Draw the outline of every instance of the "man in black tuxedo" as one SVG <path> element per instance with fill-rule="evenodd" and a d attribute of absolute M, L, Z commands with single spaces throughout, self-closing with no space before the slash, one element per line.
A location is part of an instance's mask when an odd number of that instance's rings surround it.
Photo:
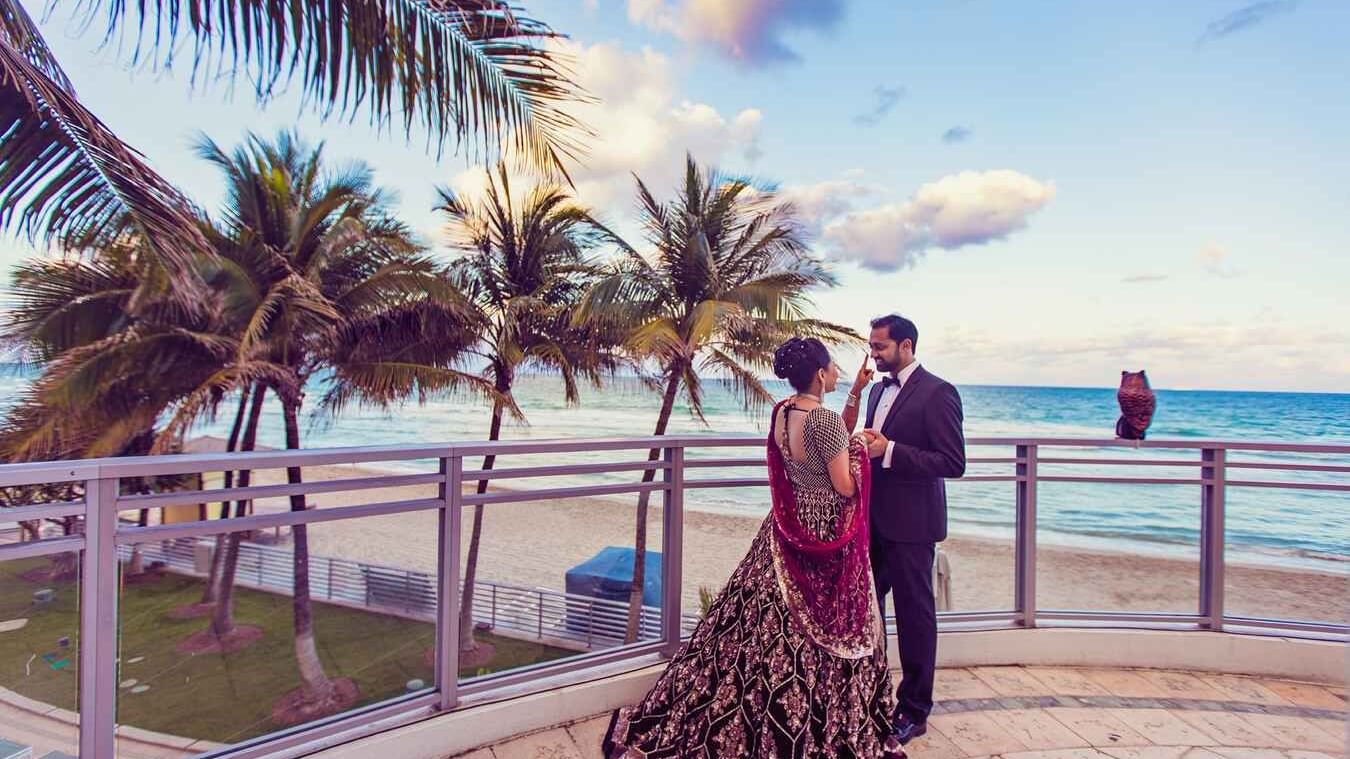
<path fill-rule="evenodd" d="M 951 384 L 924 370 L 915 357 L 918 335 L 913 321 L 894 314 L 871 321 L 870 352 L 883 381 L 872 386 L 867 402 L 866 431 L 873 475 L 870 509 L 871 527 L 871 561 L 883 617 L 887 592 L 894 594 L 902 675 L 894 721 L 896 733 L 903 743 L 926 732 L 926 720 L 931 710 L 937 646 L 937 625 L 932 573 L 937 543 L 947 538 L 947 520 L 944 478 L 962 477 L 966 463 L 960 395 Z M 850 406 L 859 402 L 858 396 L 849 396 Z"/>

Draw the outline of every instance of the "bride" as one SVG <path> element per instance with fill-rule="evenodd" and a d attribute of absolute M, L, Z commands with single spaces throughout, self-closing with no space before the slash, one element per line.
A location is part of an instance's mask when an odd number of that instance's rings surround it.
<path fill-rule="evenodd" d="M 868 503 L 870 464 L 864 442 L 851 438 L 840 415 L 822 405 L 821 396 L 835 389 L 840 371 L 819 339 L 792 338 L 775 351 L 775 375 L 788 381 L 797 392 L 774 407 L 766 446 L 772 507 L 750 549 L 687 642 L 640 704 L 615 712 L 603 746 L 608 759 L 647 757 L 905 757 L 891 731 L 893 700 L 881 624 L 869 562 Z"/>

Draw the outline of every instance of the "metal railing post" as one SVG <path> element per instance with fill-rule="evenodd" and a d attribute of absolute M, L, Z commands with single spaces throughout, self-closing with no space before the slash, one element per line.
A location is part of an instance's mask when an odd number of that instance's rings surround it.
<path fill-rule="evenodd" d="M 663 497 L 663 566 L 661 609 L 661 618 L 663 653 L 668 658 L 678 654 L 681 642 L 682 562 L 683 539 L 684 454 L 683 444 L 665 448 L 662 457 L 667 466 L 663 471 L 663 479 L 666 486 Z"/>
<path fill-rule="evenodd" d="M 439 516 L 438 587 L 439 604 L 436 642 L 437 650 L 436 685 L 439 696 L 439 709 L 443 711 L 452 709 L 458 704 L 460 564 L 463 470 L 463 459 L 451 450 L 450 455 L 440 458 L 440 473 L 445 476 L 438 488 L 442 505 Z"/>
<path fill-rule="evenodd" d="M 116 544 L 118 479 L 89 479 L 85 484 L 85 544 L 80 591 L 81 622 L 79 667 L 80 755 L 92 759 L 113 758 L 115 754 L 116 703 L 118 678 L 117 651 L 117 616 L 119 563 Z"/>
<path fill-rule="evenodd" d="M 1037 604 L 1036 596 L 1037 474 L 1038 445 L 1017 445 L 1016 486 L 1016 539 L 1015 552 L 1016 572 L 1015 607 L 1022 627 L 1035 627 Z"/>
<path fill-rule="evenodd" d="M 1205 619 L 1202 623 L 1205 628 L 1216 631 L 1222 630 L 1224 621 L 1225 563 L 1225 507 L 1226 485 L 1226 450 L 1222 448 L 1204 448 L 1202 452 L 1202 488 L 1200 586 L 1199 613 Z"/>

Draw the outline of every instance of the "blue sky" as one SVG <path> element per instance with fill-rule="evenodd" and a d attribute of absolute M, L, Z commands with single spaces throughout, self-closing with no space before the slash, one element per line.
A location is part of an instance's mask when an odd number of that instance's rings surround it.
<path fill-rule="evenodd" d="M 579 78 L 604 101 L 579 112 L 598 132 L 585 166 L 577 168 L 578 193 L 622 229 L 630 229 L 632 170 L 659 189 L 672 186 L 685 150 L 724 169 L 775 181 L 801 208 L 821 255 L 834 261 L 842 286 L 816 298 L 824 317 L 862 329 L 871 315 L 901 310 L 920 325 L 920 358 L 935 371 L 961 383 L 1110 386 L 1124 369 L 1146 368 L 1157 387 L 1350 391 L 1350 312 L 1338 296 L 1350 278 L 1350 190 L 1350 99 L 1343 94 L 1350 71 L 1350 4 L 1333 0 L 1099 3 L 965 0 L 535 0 L 528 13 L 569 34 Z M 99 37 L 70 29 L 63 6 L 43 26 L 85 103 L 165 174 L 209 208 L 221 198 L 218 180 L 186 147 L 196 129 L 231 144 L 248 128 L 268 131 L 297 124 L 310 139 L 326 139 L 332 157 L 363 157 L 402 198 L 402 214 L 434 243 L 438 224 L 430 211 L 434 184 L 475 185 L 464 157 L 428 158 L 420 141 L 301 116 L 292 98 L 258 110 L 243 87 L 232 100 L 219 88 L 189 93 L 185 73 L 130 72 L 112 51 L 96 51 Z M 0 266 L 30 254 L 21 242 L 0 241 Z"/>

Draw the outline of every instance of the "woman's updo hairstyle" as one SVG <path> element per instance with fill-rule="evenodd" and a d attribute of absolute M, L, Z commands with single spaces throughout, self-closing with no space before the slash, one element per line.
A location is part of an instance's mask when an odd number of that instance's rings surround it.
<path fill-rule="evenodd" d="M 828 367 L 831 360 L 826 346 L 818 339 L 793 337 L 778 347 L 775 353 L 774 370 L 776 377 L 787 380 L 798 393 L 808 392 L 817 372 Z"/>

